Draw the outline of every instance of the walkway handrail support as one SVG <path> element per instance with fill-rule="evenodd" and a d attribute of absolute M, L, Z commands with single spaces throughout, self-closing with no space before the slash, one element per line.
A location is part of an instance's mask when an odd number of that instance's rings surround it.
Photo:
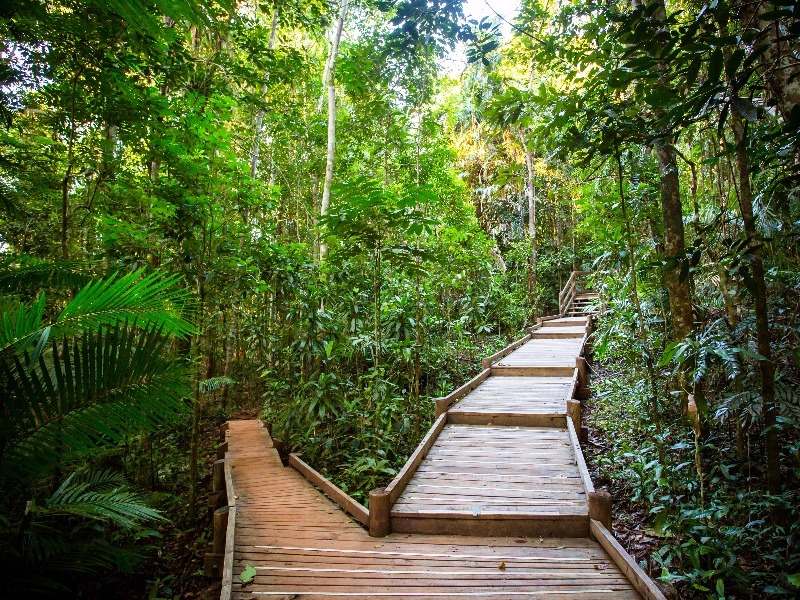
<path fill-rule="evenodd" d="M 578 278 L 591 274 L 589 271 L 573 271 L 570 276 L 559 295 L 559 312 L 562 316 L 566 313 L 575 294 Z"/>

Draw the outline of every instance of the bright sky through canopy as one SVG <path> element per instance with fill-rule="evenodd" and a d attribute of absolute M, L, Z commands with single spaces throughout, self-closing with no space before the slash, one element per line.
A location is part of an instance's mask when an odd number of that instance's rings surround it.
<path fill-rule="evenodd" d="M 510 25 L 519 10 L 520 0 L 465 0 L 463 7 L 463 12 L 466 18 L 479 21 L 484 17 L 500 20 L 500 28 L 505 41 L 509 38 L 511 31 Z M 443 59 L 442 63 L 450 74 L 459 74 L 466 66 L 466 56 L 463 44 L 459 43 L 455 51 L 450 57 Z"/>

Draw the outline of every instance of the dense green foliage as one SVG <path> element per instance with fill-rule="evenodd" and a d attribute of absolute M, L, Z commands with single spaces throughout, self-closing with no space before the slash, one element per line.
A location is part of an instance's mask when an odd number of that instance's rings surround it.
<path fill-rule="evenodd" d="M 641 511 L 651 544 L 648 566 L 688 597 L 761 597 L 792 594 L 798 590 L 798 412 L 800 275 L 798 269 L 800 119 L 796 3 L 786 2 L 522 2 L 510 40 L 502 41 L 497 20 L 465 21 L 461 0 L 412 0 L 339 2 L 289 0 L 243 3 L 176 0 L 19 0 L 0 7 L 0 409 L 1 559 L 11 588 L 37 577 L 36 593 L 76 594 L 104 581 L 82 581 L 76 571 L 131 570 L 157 532 L 142 528 L 160 515 L 126 486 L 136 483 L 181 528 L 200 531 L 206 525 L 200 484 L 210 471 L 203 433 L 243 409 L 266 416 L 274 433 L 359 500 L 392 477 L 431 422 L 433 401 L 476 372 L 481 357 L 500 348 L 538 316 L 557 311 L 556 294 L 572 269 L 592 267 L 605 308 L 594 350 L 609 370 L 591 401 L 608 450 L 596 463 L 628 509 Z M 441 66 L 458 43 L 468 59 L 457 76 Z M 345 17 L 339 54 L 333 54 L 337 17 Z M 333 169 L 330 207 L 324 205 L 327 165 Z M 57 541 L 64 530 L 74 545 Z"/>

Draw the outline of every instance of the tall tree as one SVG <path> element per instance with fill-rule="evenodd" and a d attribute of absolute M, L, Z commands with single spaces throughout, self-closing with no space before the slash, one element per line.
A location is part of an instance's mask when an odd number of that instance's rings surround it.
<path fill-rule="evenodd" d="M 337 58 L 343 29 L 348 7 L 348 0 L 341 0 L 339 15 L 336 21 L 331 38 L 330 50 L 326 67 L 326 78 L 328 119 L 327 130 L 327 150 L 325 175 L 320 210 L 320 215 L 324 218 L 328 213 L 330 205 L 331 191 L 333 181 L 336 143 L 336 95 L 335 72 Z M 327 255 L 327 244 L 321 240 L 319 247 L 319 253 L 320 261 L 324 261 Z"/>

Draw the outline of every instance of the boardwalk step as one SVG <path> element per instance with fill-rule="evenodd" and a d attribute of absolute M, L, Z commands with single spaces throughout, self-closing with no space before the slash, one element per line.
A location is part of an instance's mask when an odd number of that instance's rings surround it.
<path fill-rule="evenodd" d="M 553 535 L 569 537 L 586 536 L 588 531 L 588 501 L 581 473 L 577 465 L 574 446 L 567 431 L 563 428 L 480 426 L 447 424 L 392 509 L 392 529 L 399 532 L 475 535 L 511 535 L 515 531 L 522 535 Z"/>

